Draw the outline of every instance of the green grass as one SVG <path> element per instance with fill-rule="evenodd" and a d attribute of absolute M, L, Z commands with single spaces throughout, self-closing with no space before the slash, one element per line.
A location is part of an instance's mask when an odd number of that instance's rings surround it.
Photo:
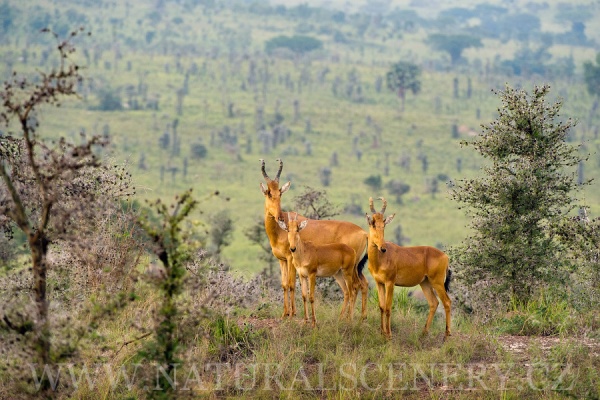
<path fill-rule="evenodd" d="M 338 321 L 339 303 L 322 301 L 317 295 L 317 327 L 313 328 L 300 318 L 280 320 L 278 308 L 259 311 L 252 309 L 240 310 L 237 316 L 216 315 L 199 328 L 198 341 L 185 341 L 185 350 L 178 371 L 180 390 L 177 395 L 201 398 L 225 397 L 232 398 L 380 398 L 401 396 L 411 398 L 456 398 L 467 399 L 490 398 L 564 398 L 572 395 L 597 396 L 598 359 L 590 356 L 583 345 L 574 338 L 561 341 L 551 346 L 540 347 L 532 342 L 522 353 L 514 354 L 506 350 L 498 339 L 496 325 L 481 325 L 455 311 L 453 336 L 444 342 L 443 316 L 437 314 L 429 336 L 421 337 L 420 333 L 428 311 L 402 306 L 404 297 L 400 292 L 392 314 L 392 340 L 385 339 L 379 332 L 379 312 L 370 301 L 368 320 Z M 100 379 L 101 385 L 95 392 L 104 393 L 106 399 L 127 397 L 144 398 L 143 391 L 136 385 L 129 391 L 122 382 L 113 389 L 107 380 Z M 131 367 L 131 356 L 141 344 L 135 343 L 119 353 L 119 358 L 111 360 L 112 368 Z M 91 398 L 87 388 L 83 387 L 74 393 L 75 398 Z"/>

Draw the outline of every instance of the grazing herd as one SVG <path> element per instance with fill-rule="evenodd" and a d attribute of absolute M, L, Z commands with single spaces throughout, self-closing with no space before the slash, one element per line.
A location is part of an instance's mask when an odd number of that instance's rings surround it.
<path fill-rule="evenodd" d="M 381 198 L 383 205 L 380 213 L 375 210 L 372 197 L 369 201 L 371 215 L 367 214 L 368 234 L 358 225 L 345 221 L 309 219 L 294 212 L 283 212 L 281 208 L 281 197 L 290 187 L 290 181 L 280 186 L 279 181 L 284 163 L 279 159 L 279 168 L 275 179 L 270 179 L 265 170 L 265 162 L 261 159 L 261 170 L 266 183 L 259 184 L 265 197 L 265 228 L 274 256 L 279 260 L 284 301 L 282 318 L 296 315 L 295 295 L 296 273 L 300 276 L 305 320 L 309 322 L 308 305 L 310 301 L 312 326 L 316 326 L 315 301 L 315 286 L 317 277 L 334 277 L 345 297 L 340 316 L 352 319 L 359 288 L 362 296 L 362 320 L 366 319 L 367 311 L 368 282 L 362 271 L 366 263 L 376 285 L 381 315 L 381 331 L 384 336 L 391 339 L 391 311 L 394 286 L 412 287 L 419 284 L 429 304 L 429 312 L 423 333 L 427 335 L 439 303 L 438 296 L 444 307 L 446 318 L 445 338 L 451 335 L 451 301 L 447 293 L 451 276 L 448 256 L 443 252 L 431 246 L 404 247 L 384 240 L 384 227 L 394 219 L 395 213 L 385 218 L 386 200 Z"/>

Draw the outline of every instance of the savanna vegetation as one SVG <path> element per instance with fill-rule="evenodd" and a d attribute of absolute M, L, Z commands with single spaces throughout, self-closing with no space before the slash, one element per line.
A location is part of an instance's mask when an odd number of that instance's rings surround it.
<path fill-rule="evenodd" d="M 228 1 L 24 2 L 0 0 L 0 184 L 0 398 L 330 398 L 566 398 L 600 397 L 599 238 L 600 186 L 593 180 L 599 171 L 600 31 L 592 22 L 600 13 L 594 2 L 467 2 L 459 7 L 440 2 L 288 2 Z M 367 267 L 363 271 L 369 282 L 367 320 L 337 320 L 343 297 L 333 278 L 317 279 L 315 328 L 298 315 L 281 319 L 283 300 L 279 267 L 265 232 L 261 158 L 272 177 L 283 159 L 279 186 L 292 182 L 280 201 L 282 208 L 318 220 L 347 220 L 367 230 L 368 198 L 387 198 L 387 214 L 397 214 L 385 230 L 385 239 L 403 245 L 433 245 L 451 256 L 452 335 L 445 338 L 443 307 L 436 314 L 427 336 L 420 333 L 430 310 L 420 289 L 396 288 L 392 301 L 391 335 L 381 334 L 378 294 Z M 298 283 L 295 302 L 302 304 Z"/>

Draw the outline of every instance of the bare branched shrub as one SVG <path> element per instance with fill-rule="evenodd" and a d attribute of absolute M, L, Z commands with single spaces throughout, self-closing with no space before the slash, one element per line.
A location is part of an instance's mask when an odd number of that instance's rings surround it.
<path fill-rule="evenodd" d="M 207 262 L 201 254 L 188 268 L 196 275 L 202 270 L 205 275 L 205 279 L 200 287 L 200 291 L 194 296 L 192 307 L 196 308 L 202 307 L 220 314 L 233 315 L 238 310 L 255 308 L 261 304 L 275 301 L 281 294 L 277 287 L 268 284 L 268 277 L 261 273 L 249 280 L 234 276 L 226 265 Z"/>
<path fill-rule="evenodd" d="M 64 268 L 57 268 L 48 256 L 56 246 L 68 246 L 72 253 L 85 254 L 92 244 L 89 240 L 91 232 L 100 232 L 99 223 L 110 214 L 111 206 L 134 192 L 118 171 L 104 165 L 98 152 L 109 143 L 107 138 L 98 136 L 87 138 L 83 134 L 81 144 L 70 143 L 63 138 L 53 140 L 41 138 L 37 133 L 39 110 L 47 106 L 59 107 L 62 98 L 76 95 L 75 89 L 82 79 L 78 65 L 69 59 L 75 51 L 72 42 L 83 29 L 71 33 L 67 40 L 59 41 L 57 35 L 58 66 L 48 73 L 40 72 L 38 77 L 28 78 L 14 74 L 10 80 L 5 82 L 0 93 L 0 122 L 6 135 L 0 137 L 0 229 L 10 234 L 16 228 L 24 233 L 31 258 L 31 268 L 13 271 L 4 277 L 0 314 L 0 329 L 2 358 L 0 364 L 3 369 L 10 369 L 10 376 L 18 385 L 21 378 L 26 385 L 36 375 L 40 379 L 37 386 L 28 385 L 26 390 L 33 391 L 43 396 L 48 395 L 52 385 L 48 376 L 42 373 L 45 367 L 76 358 L 81 344 L 96 328 L 99 322 L 127 303 L 133 297 L 123 292 L 114 293 L 108 298 L 102 299 L 84 312 L 85 297 L 79 298 L 68 306 L 68 292 L 73 271 L 77 271 L 77 264 Z"/>
<path fill-rule="evenodd" d="M 328 199 L 325 191 L 320 191 L 305 185 L 303 192 L 294 198 L 294 210 L 307 218 L 314 219 L 328 219 L 340 214 L 338 208 L 333 205 Z"/>
<path fill-rule="evenodd" d="M 84 248 L 79 242 L 69 246 L 70 241 L 62 240 L 56 250 L 51 252 L 49 256 L 57 267 L 59 266 L 69 271 L 69 284 L 82 296 L 103 293 L 112 294 L 122 291 L 128 291 L 133 290 L 134 278 L 137 274 L 134 269 L 139 263 L 144 253 L 140 235 L 134 221 L 137 211 L 132 203 L 123 201 L 117 196 L 112 198 L 108 198 L 103 207 L 89 222 L 85 229 L 74 229 L 78 233 L 87 238 Z M 113 180 L 125 181 L 124 186 L 129 186 L 129 176 L 123 166 L 114 166 L 115 175 L 105 183 L 112 187 Z M 104 171 L 102 175 L 107 176 L 109 171 Z"/>

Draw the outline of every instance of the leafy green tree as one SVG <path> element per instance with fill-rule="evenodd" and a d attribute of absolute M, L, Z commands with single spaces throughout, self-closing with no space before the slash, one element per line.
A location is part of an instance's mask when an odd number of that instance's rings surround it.
<path fill-rule="evenodd" d="M 380 175 L 372 175 L 368 177 L 362 182 L 365 183 L 372 191 L 376 191 L 375 192 L 380 190 L 382 186 L 382 180 Z"/>
<path fill-rule="evenodd" d="M 600 52 L 596 56 L 596 62 L 595 64 L 589 61 L 588 61 L 583 64 L 584 70 L 584 79 L 587 86 L 588 93 L 593 96 L 600 96 Z"/>
<path fill-rule="evenodd" d="M 395 91 L 401 100 L 402 107 L 401 110 L 404 111 L 406 92 L 409 90 L 415 95 L 419 93 L 421 89 L 421 83 L 420 78 L 421 72 L 421 68 L 415 64 L 408 62 L 401 61 L 392 65 L 386 76 L 386 82 L 387 86 L 390 90 Z"/>
<path fill-rule="evenodd" d="M 560 225 L 568 213 L 575 207 L 573 194 L 578 188 L 574 171 L 569 171 L 581 161 L 577 148 L 567 144 L 566 140 L 574 124 L 571 120 L 563 121 L 558 117 L 562 103 L 549 104 L 546 100 L 549 90 L 547 85 L 534 88 L 531 95 L 525 91 L 513 89 L 507 85 L 504 91 L 497 92 L 502 102 L 497 119 L 483 128 L 482 134 L 472 142 L 462 142 L 466 146 L 471 146 L 489 161 L 482 177 L 458 181 L 451 193 L 452 198 L 466 207 L 471 220 L 472 235 L 452 251 L 463 281 L 472 288 L 485 287 L 499 294 L 499 298 L 509 301 L 507 295 L 518 301 L 528 301 L 538 287 L 565 281 L 570 267 L 568 260 L 564 257 L 565 245 L 556 234 Z"/>
<path fill-rule="evenodd" d="M 456 65 L 462 57 L 462 53 L 465 49 L 473 47 L 483 47 L 480 38 L 464 34 L 454 34 L 450 35 L 440 34 L 430 34 L 426 42 L 435 50 L 447 52 L 450 56 L 452 65 Z"/>
<path fill-rule="evenodd" d="M 390 180 L 386 185 L 386 187 L 390 193 L 396 196 L 396 202 L 399 204 L 403 204 L 402 196 L 410 191 L 410 185 L 407 184 L 400 180 Z"/>
<path fill-rule="evenodd" d="M 530 76 L 533 74 L 545 75 L 548 68 L 547 63 L 553 58 L 549 51 L 549 47 L 543 45 L 536 49 L 532 49 L 527 44 L 515 52 L 514 59 L 503 62 L 504 65 L 512 69 L 512 71 L 515 75 L 524 76 Z"/>
<path fill-rule="evenodd" d="M 190 147 L 191 157 L 193 159 L 201 159 L 206 158 L 208 151 L 206 147 L 203 143 L 195 142 L 197 143 L 193 143 Z"/>
<path fill-rule="evenodd" d="M 118 91 L 114 90 L 109 87 L 100 89 L 97 95 L 99 100 L 98 109 L 102 111 L 118 111 L 123 109 L 122 100 L 120 95 Z"/>
<path fill-rule="evenodd" d="M 278 48 L 285 48 L 299 55 L 306 53 L 323 48 L 323 42 L 320 40 L 309 36 L 297 35 L 290 37 L 281 35 L 276 37 L 275 37 L 266 42 L 265 47 L 267 53 L 271 53 Z"/>
<path fill-rule="evenodd" d="M 13 7 L 5 0 L 4 2 L 0 3 L 0 32 L 4 35 L 8 34 L 12 28 L 16 25 L 15 23 L 15 19 L 17 15 L 18 11 L 17 9 Z"/>
<path fill-rule="evenodd" d="M 234 229 L 234 225 L 229 210 L 222 210 L 209 217 L 211 225 L 209 232 L 210 242 L 215 255 L 220 255 L 223 248 L 231 243 L 232 236 Z"/>
<path fill-rule="evenodd" d="M 541 24 L 539 17 L 528 13 L 518 13 L 516 14 L 512 14 L 505 19 L 505 29 L 510 31 L 511 36 L 520 41 L 526 41 L 531 37 L 529 36 L 540 32 Z"/>

